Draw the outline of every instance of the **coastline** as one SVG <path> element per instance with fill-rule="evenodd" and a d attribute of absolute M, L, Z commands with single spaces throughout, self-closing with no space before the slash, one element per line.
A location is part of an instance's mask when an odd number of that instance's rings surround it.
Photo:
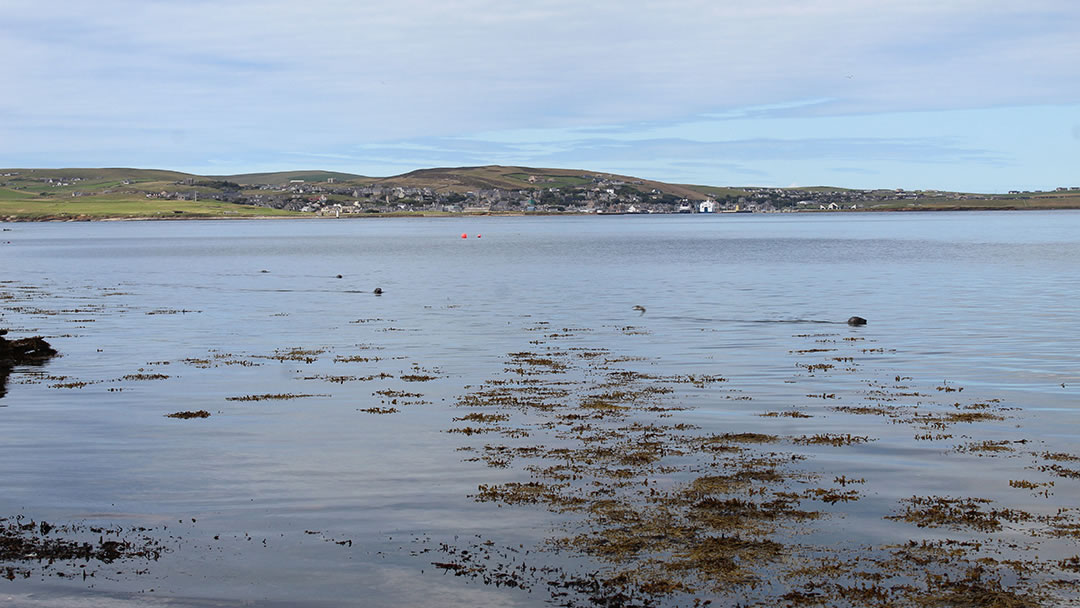
<path fill-rule="evenodd" d="M 225 176 L 206 176 L 149 169 L 72 168 L 68 169 L 0 169 L 0 217 L 5 221 L 62 221 L 212 219 L 269 219 L 279 217 L 432 217 L 609 215 L 930 211 L 981 211 L 1047 209 L 1080 209 L 1080 187 L 1000 192 L 966 192 L 935 189 L 859 188 L 824 186 L 719 186 L 670 183 L 586 170 L 490 165 L 486 166 L 423 169 L 391 177 L 371 177 L 322 171 L 293 171 Z"/>
<path fill-rule="evenodd" d="M 336 216 L 298 213 L 291 215 L 198 215 L 192 214 L 169 216 L 126 216 L 28 217 L 10 216 L 0 219 L 0 223 L 22 223 L 35 222 L 44 223 L 91 222 L 160 221 L 164 222 L 183 221 L 216 220 L 240 221 L 245 220 L 304 220 L 327 219 L 350 220 L 400 218 L 465 218 L 488 217 L 598 217 L 621 216 L 724 216 L 733 214 L 715 213 L 675 213 L 657 214 L 616 212 L 600 213 L 549 212 L 504 212 L 497 211 L 475 213 L 428 212 L 380 213 L 353 213 Z M 765 212 L 754 212 L 753 215 L 809 215 L 941 212 L 995 212 L 1078 211 L 1080 207 L 1028 206 L 947 206 L 943 207 L 920 207 L 826 210 L 800 210 Z"/>

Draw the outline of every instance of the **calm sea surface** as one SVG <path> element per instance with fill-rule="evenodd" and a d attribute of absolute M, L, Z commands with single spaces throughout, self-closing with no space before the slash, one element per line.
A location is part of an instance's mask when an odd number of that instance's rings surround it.
<path fill-rule="evenodd" d="M 831 514 L 802 533 L 800 543 L 898 543 L 913 538 L 945 536 L 884 517 L 913 495 L 979 496 L 1005 506 L 1046 513 L 1080 504 L 1080 479 L 1056 474 L 1034 455 L 1080 453 L 1080 212 L 552 217 L 0 224 L 0 325 L 12 338 L 43 334 L 62 355 L 41 368 L 17 368 L 0 399 L 0 517 L 85 526 L 146 527 L 168 550 L 156 562 L 98 565 L 93 578 L 57 576 L 53 567 L 33 565 L 31 577 L 0 581 L 0 605 L 544 605 L 550 596 L 541 585 L 530 592 L 487 585 L 431 566 L 441 545 L 475 538 L 539 553 L 538 563 L 589 570 L 590 558 L 566 552 L 545 551 L 542 544 L 575 517 L 540 505 L 500 505 L 471 498 L 480 484 L 530 480 L 520 466 L 490 468 L 459 448 L 480 449 L 494 438 L 446 432 L 465 414 L 457 403 L 484 383 L 514 375 L 510 353 L 603 351 L 612 365 L 656 376 L 723 376 L 712 384 L 679 384 L 667 398 L 689 409 L 674 411 L 668 421 L 698 425 L 701 433 L 760 432 L 791 436 L 848 432 L 871 440 L 848 446 L 799 447 L 801 466 L 830 482 L 833 476 L 864 478 L 860 500 L 825 507 Z M 991 400 L 1002 418 L 922 430 L 881 416 L 856 416 L 832 409 L 894 399 L 901 383 L 910 393 L 905 404 L 936 408 Z M 1076 542 L 1040 536 L 1040 557 L 1061 559 L 1078 553 Z M 1006 442 L 1009 453 L 964 451 L 973 441 Z M 1054 484 L 1043 495 L 1009 485 L 1011 479 Z M 211 416 L 192 420 L 166 418 L 171 412 L 206 410 Z M 800 410 L 809 417 L 763 417 L 762 413 Z M 866 327 L 848 327 L 847 317 L 866 317 Z M 275 395 L 294 399 L 236 400 L 237 397 Z M 888 382 L 894 396 L 872 392 Z"/>

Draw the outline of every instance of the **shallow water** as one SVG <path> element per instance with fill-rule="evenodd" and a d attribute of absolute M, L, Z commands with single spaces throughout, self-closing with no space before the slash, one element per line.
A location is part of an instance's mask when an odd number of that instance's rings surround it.
<path fill-rule="evenodd" d="M 807 471 L 865 479 L 860 500 L 831 505 L 829 517 L 799 533 L 806 543 L 888 543 L 947 535 L 881 518 L 911 495 L 978 496 L 1041 514 L 1080 503 L 1079 480 L 1038 470 L 1037 452 L 1077 454 L 1080 444 L 1080 308 L 1080 212 L 1051 212 L 321 220 L 0 224 L 0 324 L 14 337 L 42 334 L 63 354 L 42 368 L 17 368 L 0 403 L 0 517 L 151 528 L 170 548 L 157 562 L 98 569 L 93 579 L 59 577 L 46 566 L 0 586 L 0 599 L 16 605 L 105 605 L 160 601 L 162 605 L 339 604 L 540 605 L 550 598 L 542 586 L 529 593 L 470 582 L 436 570 L 421 549 L 477 536 L 503 547 L 539 548 L 571 516 L 533 505 L 505 506 L 471 500 L 479 485 L 531 479 L 517 467 L 488 468 L 456 449 L 492 440 L 446 433 L 464 413 L 454 404 L 483 382 L 514 375 L 508 352 L 605 348 L 621 368 L 661 376 L 719 374 L 726 381 L 699 387 L 679 383 L 670 399 L 692 409 L 673 412 L 670 420 L 696 424 L 708 433 L 757 432 L 791 436 L 846 432 L 874 439 L 857 445 L 800 447 Z M 912 426 L 829 409 L 877 403 L 872 386 L 897 378 L 927 406 L 998 399 L 1008 417 L 940 430 L 950 438 L 915 441 Z M 956 447 L 978 440 L 1025 441 L 1008 454 L 958 453 Z M 545 552 L 536 560 L 569 569 L 605 568 L 578 554 Z M 1075 541 L 1039 537 L 1044 559 L 1076 555 Z M 1019 479 L 1055 484 L 1045 497 L 1007 484 Z M 851 370 L 809 370 L 833 356 L 853 358 Z M 271 394 L 311 396 L 238 402 L 228 398 Z M 765 418 L 759 414 L 796 409 L 811 418 Z M 207 419 L 176 420 L 166 413 L 210 411 Z M 843 323 L 851 314 L 870 319 L 864 328 Z M 396 406 L 398 413 L 379 415 L 360 410 Z M 394 404 L 380 390 L 409 392 Z M 1023 535 L 1013 526 L 998 536 Z"/>

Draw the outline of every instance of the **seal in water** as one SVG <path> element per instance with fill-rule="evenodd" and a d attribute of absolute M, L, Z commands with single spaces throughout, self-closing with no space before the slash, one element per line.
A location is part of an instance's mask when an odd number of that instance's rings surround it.
<path fill-rule="evenodd" d="M 384 292 L 383 291 L 380 287 L 376 287 L 373 292 L 376 295 L 380 295 Z"/>
<path fill-rule="evenodd" d="M 847 324 L 853 326 L 861 326 L 867 324 L 867 319 L 857 316 L 852 316 L 847 320 Z"/>

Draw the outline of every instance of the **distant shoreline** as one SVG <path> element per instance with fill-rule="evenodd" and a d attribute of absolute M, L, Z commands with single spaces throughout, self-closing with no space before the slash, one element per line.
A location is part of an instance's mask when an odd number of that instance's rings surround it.
<path fill-rule="evenodd" d="M 658 216 L 701 216 L 754 215 L 761 216 L 784 215 L 835 215 L 892 213 L 987 212 L 1078 211 L 1080 207 L 956 207 L 838 210 L 815 210 L 743 213 L 694 213 L 690 214 L 676 213 L 596 213 L 546 212 L 527 213 L 521 212 L 453 213 L 386 213 L 344 214 L 340 216 L 306 214 L 286 215 L 247 215 L 215 216 L 205 215 L 153 216 L 62 217 L 9 217 L 0 219 L 0 223 L 64 223 L 87 222 L 168 222 L 225 220 L 230 221 L 309 220 L 343 220 L 432 218 L 529 217 L 569 217 Z"/>
<path fill-rule="evenodd" d="M 895 211 L 1017 210 L 1026 209 L 1080 209 L 1080 187 L 1062 186 L 1050 191 L 1012 191 L 994 194 L 899 188 L 855 189 L 829 186 L 779 187 L 676 184 L 588 170 L 490 165 L 486 166 L 423 169 L 392 177 L 374 177 L 314 170 L 220 176 L 202 176 L 165 170 L 124 168 L 0 169 L 0 217 L 10 221 L 63 221 L 213 219 L 267 219 L 271 217 L 440 217 L 657 214 Z"/>

